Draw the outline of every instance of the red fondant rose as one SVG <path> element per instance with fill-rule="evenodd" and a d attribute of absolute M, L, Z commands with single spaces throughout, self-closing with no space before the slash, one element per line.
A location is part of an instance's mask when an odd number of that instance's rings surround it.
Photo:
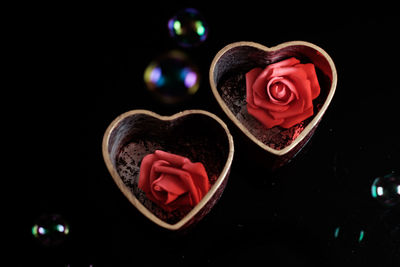
<path fill-rule="evenodd" d="M 265 69 L 257 68 L 252 69 L 246 74 L 247 108 L 248 112 L 268 128 L 270 128 L 278 125 L 285 128 L 289 128 L 298 123 L 313 115 L 313 105 L 312 100 L 316 98 L 320 92 L 320 88 L 314 65 L 310 63 L 301 65 L 299 60 L 295 58 L 290 58 L 273 64 L 268 65 Z"/>
<path fill-rule="evenodd" d="M 181 208 L 193 207 L 198 204 L 203 197 L 208 192 L 210 185 L 206 171 L 202 163 L 192 163 L 188 158 L 162 151 L 156 150 L 153 154 L 149 154 L 144 157 L 141 164 L 140 169 L 139 181 L 138 186 L 145 192 L 146 197 L 168 212 Z"/>

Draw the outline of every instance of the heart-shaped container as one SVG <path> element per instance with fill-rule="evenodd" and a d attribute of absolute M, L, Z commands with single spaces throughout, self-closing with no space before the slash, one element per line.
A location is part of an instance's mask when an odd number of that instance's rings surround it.
<path fill-rule="evenodd" d="M 230 44 L 219 51 L 213 60 L 209 71 L 210 84 L 214 95 L 219 104 L 228 117 L 237 127 L 244 136 L 246 153 L 250 154 L 246 158 L 255 159 L 262 162 L 272 169 L 282 166 L 292 159 L 310 139 L 332 99 L 335 92 L 337 81 L 337 72 L 332 59 L 324 50 L 314 44 L 302 41 L 291 41 L 270 48 L 254 42 L 238 42 Z M 293 57 L 298 59 L 303 63 L 314 63 L 321 89 L 321 93 L 314 101 L 314 115 L 299 124 L 287 129 L 277 126 L 267 130 L 263 125 L 247 113 L 246 102 L 246 92 L 245 73 L 256 67 L 265 68 L 267 65 L 287 59 Z"/>
<path fill-rule="evenodd" d="M 171 116 L 161 116 L 148 110 L 132 110 L 117 117 L 109 126 L 104 135 L 102 146 L 103 157 L 110 174 L 121 191 L 136 208 L 150 220 L 162 227 L 171 230 L 183 229 L 203 218 L 211 209 L 220 197 L 226 185 L 234 153 L 234 146 L 233 139 L 225 123 L 215 115 L 206 111 L 198 110 L 187 110 Z M 143 191 L 138 188 L 138 182 L 141 162 L 144 156 L 153 152 L 158 149 L 183 156 L 188 158 L 193 162 L 201 162 L 205 166 L 211 186 L 209 191 L 191 211 L 183 213 L 178 210 L 173 212 L 166 212 L 148 199 Z"/>

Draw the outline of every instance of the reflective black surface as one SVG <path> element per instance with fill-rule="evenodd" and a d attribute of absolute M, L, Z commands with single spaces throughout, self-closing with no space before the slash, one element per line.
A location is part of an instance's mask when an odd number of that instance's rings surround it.
<path fill-rule="evenodd" d="M 373 266 L 400 266 L 400 232 L 399 205 L 386 206 L 373 195 L 371 188 L 376 178 L 400 172 L 399 111 L 399 76 L 398 17 L 390 14 L 390 8 L 349 9 L 338 7 L 315 9 L 308 6 L 278 6 L 240 5 L 236 2 L 229 7 L 199 3 L 191 5 L 201 11 L 209 27 L 207 40 L 195 48 L 182 48 L 168 35 L 168 21 L 182 6 L 175 4 L 93 9 L 79 16 L 82 22 L 69 24 L 71 17 L 59 28 L 44 20 L 33 48 L 27 54 L 31 90 L 22 96 L 25 114 L 19 124 L 18 146 L 27 153 L 17 153 L 16 175 L 21 184 L 25 201 L 17 205 L 17 237 L 10 248 L 23 249 L 25 257 L 15 257 L 16 266 L 25 261 L 35 266 L 130 266 L 163 264 L 216 266 L 229 263 L 282 266 L 345 266 L 349 264 L 369 264 Z M 216 53 L 226 44 L 242 40 L 258 42 L 267 46 L 273 46 L 285 41 L 302 40 L 314 43 L 328 52 L 335 62 L 338 74 L 337 90 L 332 102 L 310 142 L 290 164 L 272 173 L 259 164 L 248 161 L 248 156 L 241 152 L 241 139 L 234 134 L 236 151 L 228 184 L 220 200 L 210 213 L 190 231 L 180 233 L 164 231 L 149 221 L 132 206 L 115 185 L 104 164 L 101 153 L 101 142 L 105 129 L 114 118 L 125 111 L 141 108 L 168 115 L 187 109 L 204 109 L 215 113 L 227 123 L 232 133 L 236 132 L 212 95 L 208 80 L 209 66 Z M 199 91 L 187 101 L 173 105 L 162 104 L 147 90 L 143 78 L 144 70 L 154 58 L 172 49 L 185 52 L 199 68 L 201 80 Z M 44 214 L 60 214 L 69 226 L 69 233 L 63 242 L 54 246 L 43 246 L 32 233 L 34 222 Z M 29 33 L 37 27 L 29 27 Z"/>

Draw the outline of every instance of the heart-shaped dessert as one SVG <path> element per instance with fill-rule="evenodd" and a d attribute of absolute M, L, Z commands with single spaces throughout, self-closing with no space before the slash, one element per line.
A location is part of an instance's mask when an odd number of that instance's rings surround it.
<path fill-rule="evenodd" d="M 302 41 L 292 41 L 270 48 L 254 42 L 238 42 L 230 44 L 219 51 L 212 62 L 209 73 L 211 88 L 216 99 L 228 117 L 238 128 L 257 149 L 263 155 L 267 156 L 269 165 L 273 169 L 282 166 L 295 156 L 311 137 L 330 103 L 335 92 L 337 81 L 337 74 L 335 66 L 329 55 L 321 48 L 313 44 Z M 313 105 L 310 110 L 311 116 L 296 124 L 287 128 L 276 126 L 268 128 L 248 113 L 246 94 L 246 73 L 257 68 L 261 70 L 274 63 L 292 60 L 294 58 L 303 64 L 315 65 L 315 73 L 319 83 L 320 89 L 319 95 L 312 101 Z"/>
<path fill-rule="evenodd" d="M 234 150 L 233 138 L 224 122 L 215 115 L 206 111 L 198 110 L 189 110 L 170 116 L 161 116 L 148 110 L 134 110 L 125 113 L 116 118 L 108 127 L 103 138 L 102 150 L 105 163 L 112 177 L 119 188 L 134 206 L 149 219 L 160 226 L 172 230 L 176 230 L 184 228 L 198 221 L 210 211 L 221 195 L 225 187 L 233 158 Z M 194 162 L 199 162 L 203 164 L 209 180 L 210 188 L 197 205 L 189 210 L 181 210 L 167 211 L 149 199 L 138 185 L 142 161 L 145 156 L 153 153 L 158 150 L 183 156 Z"/>

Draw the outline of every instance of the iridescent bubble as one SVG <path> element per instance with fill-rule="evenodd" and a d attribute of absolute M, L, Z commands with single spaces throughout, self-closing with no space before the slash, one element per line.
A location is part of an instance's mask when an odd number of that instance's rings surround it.
<path fill-rule="evenodd" d="M 188 47 L 197 46 L 205 41 L 207 37 L 208 33 L 208 26 L 203 17 L 198 10 L 191 8 L 186 8 L 176 13 L 168 22 L 168 26 L 170 35 L 177 43 L 183 47 Z"/>
<path fill-rule="evenodd" d="M 184 53 L 177 51 L 171 51 L 152 61 L 145 70 L 144 75 L 144 80 L 147 87 L 153 93 L 163 102 L 167 104 L 173 104 L 184 100 L 197 92 L 200 82 L 200 77 L 198 69 L 189 59 Z"/>
<path fill-rule="evenodd" d="M 61 216 L 57 214 L 52 214 L 50 215 L 43 215 L 37 219 L 31 230 L 34 237 L 37 240 L 42 244 L 46 246 L 53 246 L 58 245 L 65 241 L 66 238 L 69 233 L 69 226 L 65 220 Z"/>
<path fill-rule="evenodd" d="M 378 200 L 378 201 L 386 206 L 392 206 L 397 205 L 400 201 L 400 175 L 396 175 L 394 172 L 389 174 L 382 177 L 377 177 L 373 182 L 371 187 L 371 191 L 372 197 Z"/>
<path fill-rule="evenodd" d="M 355 225 L 347 224 L 349 225 L 337 226 L 334 230 L 333 235 L 335 240 L 339 242 L 344 243 L 348 245 L 353 246 L 355 245 L 363 242 L 365 235 L 365 231 L 359 227 L 356 227 Z"/>
<path fill-rule="evenodd" d="M 359 218 L 353 216 L 349 216 L 340 223 L 336 224 L 336 226 L 331 228 L 329 233 L 330 237 L 329 248 L 330 260 L 336 266 L 347 266 L 347 263 L 351 263 L 365 253 L 366 248 L 370 247 L 370 242 L 371 238 L 369 228 L 367 224 L 359 221 Z"/>

